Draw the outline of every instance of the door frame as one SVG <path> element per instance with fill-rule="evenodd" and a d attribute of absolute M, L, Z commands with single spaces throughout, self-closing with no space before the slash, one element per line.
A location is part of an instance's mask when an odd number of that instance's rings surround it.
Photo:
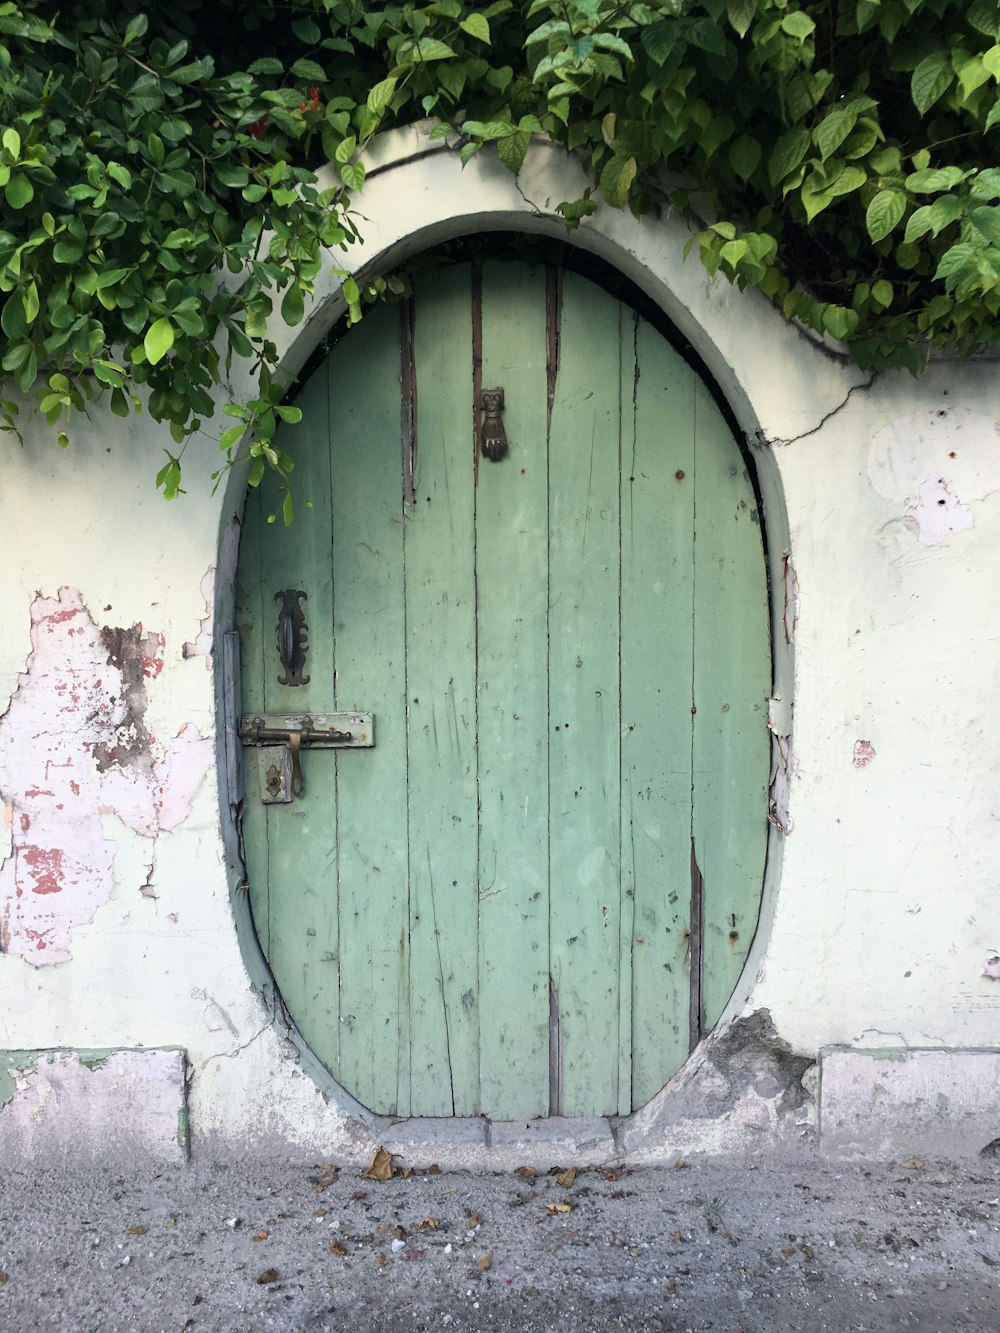
<path fill-rule="evenodd" d="M 517 231 L 561 239 L 586 251 L 633 282 L 690 343 L 745 436 L 744 454 L 763 505 L 761 528 L 767 569 L 772 658 L 772 682 L 769 721 L 772 737 L 772 771 L 767 856 L 757 928 L 740 979 L 718 1023 L 659 1094 L 625 1120 L 626 1137 L 633 1148 L 657 1137 L 656 1127 L 673 1101 L 688 1103 L 711 1048 L 739 1016 L 751 1011 L 771 932 L 786 832 L 790 831 L 788 787 L 793 768 L 791 727 L 795 586 L 783 489 L 762 413 L 773 393 L 768 384 L 780 372 L 772 352 L 789 333 L 783 319 L 762 297 L 710 281 L 695 259 L 684 262 L 683 249 L 690 232 L 679 219 L 652 221 L 603 206 L 569 235 L 555 205 L 579 196 L 588 184 L 576 162 L 548 140 L 536 138 L 516 179 L 489 152 L 480 153 L 463 169 L 450 142 L 427 138 L 433 121 L 380 135 L 367 152 L 367 182 L 356 204 L 363 240 L 344 251 L 331 252 L 301 324 L 291 329 L 274 316 L 267 333 L 278 349 L 279 369 L 293 379 L 346 310 L 339 273 L 347 269 L 356 277 L 391 270 L 412 255 L 459 236 L 484 231 Z M 330 1108 L 369 1133 L 401 1124 L 363 1108 L 334 1078 L 309 1049 L 278 997 L 251 919 L 237 817 L 242 791 L 242 752 L 235 733 L 241 707 L 234 590 L 246 472 L 238 467 L 231 470 L 222 508 L 215 596 L 215 665 L 221 823 L 237 933 L 250 982 L 261 998 L 290 1058 L 289 1076 L 306 1074 Z M 233 368 L 233 397 L 250 399 L 256 391 L 243 365 Z M 776 323 L 774 341 L 739 335 L 769 319 Z M 455 1120 L 455 1142 L 462 1142 L 464 1121 Z"/>

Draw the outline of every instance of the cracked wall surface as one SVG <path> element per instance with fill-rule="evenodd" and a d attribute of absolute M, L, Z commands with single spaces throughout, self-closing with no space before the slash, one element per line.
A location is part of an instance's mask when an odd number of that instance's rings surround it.
<path fill-rule="evenodd" d="M 943 1069 L 969 1049 L 996 1047 L 1000 1023 L 1000 938 L 996 878 L 1000 857 L 997 647 L 1000 642 L 1000 380 L 991 362 L 934 363 L 925 377 L 862 374 L 833 344 L 818 345 L 756 297 L 710 281 L 694 261 L 684 262 L 684 224 L 599 210 L 573 237 L 641 286 L 703 358 L 757 456 L 763 520 L 771 554 L 772 634 L 777 668 L 766 713 L 773 738 L 770 860 L 757 939 L 719 1033 L 623 1134 L 637 1155 L 801 1142 L 823 1117 L 813 1064 L 822 1048 L 938 1051 Z M 45 422 L 25 414 L 25 447 L 8 450 L 1 507 L 9 555 L 0 584 L 0 766 L 0 1048 L 9 1052 L 184 1049 L 193 1144 L 207 1153 L 302 1149 L 363 1156 L 377 1132 L 318 1068 L 282 1009 L 255 946 L 229 800 L 211 756 L 224 722 L 217 713 L 215 611 L 224 635 L 242 483 L 213 495 L 211 443 L 185 454 L 186 497 L 166 506 L 152 484 L 166 436 L 147 417 L 123 422 L 94 405 L 68 451 L 55 450 Z M 581 191 L 576 168 L 562 153 L 536 143 L 516 184 L 485 152 L 461 170 L 453 154 L 417 129 L 387 135 L 370 150 L 364 237 L 350 259 L 366 266 L 469 231 L 516 227 L 566 236 L 554 206 Z M 330 264 L 317 278 L 317 295 L 300 326 L 271 329 L 285 370 L 295 374 L 336 319 L 339 281 Z M 143 1115 L 125 1072 L 101 1114 Z M 971 1083 L 957 1078 L 953 1116 L 975 1109 Z M 920 1080 L 898 1079 L 898 1105 L 923 1097 Z M 253 396 L 238 366 L 224 398 Z M 846 1135 L 865 1101 L 841 1102 Z M 81 1096 L 93 1085 L 68 1064 Z"/>

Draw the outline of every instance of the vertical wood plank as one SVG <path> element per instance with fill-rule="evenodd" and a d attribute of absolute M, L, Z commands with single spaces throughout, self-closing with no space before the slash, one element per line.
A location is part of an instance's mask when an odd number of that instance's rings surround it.
<path fill-rule="evenodd" d="M 620 856 L 619 568 L 620 337 L 621 307 L 615 299 L 578 275 L 566 273 L 562 282 L 561 345 L 571 353 L 561 361 L 552 404 L 549 447 L 549 674 L 550 964 L 553 1010 L 558 1015 L 556 1101 L 550 1112 L 564 1116 L 618 1113 L 621 877 Z"/>
<path fill-rule="evenodd" d="M 474 521 L 474 459 L 469 427 L 472 414 L 471 285 L 468 265 L 441 274 L 415 297 L 415 356 L 418 393 L 418 454 L 413 507 L 405 527 L 406 601 L 406 683 L 408 722 L 410 913 L 410 1029 L 412 1101 L 423 1115 L 473 1115 L 479 1112 L 477 814 Z"/>
<path fill-rule="evenodd" d="M 368 1107 L 388 1114 L 409 1114 L 408 982 L 409 934 L 406 780 L 405 621 L 398 311 L 388 308 L 371 312 L 343 341 L 331 359 L 332 490 L 336 695 L 338 709 L 369 709 L 375 714 L 376 744 L 372 750 L 340 752 L 336 759 L 337 798 L 336 829 L 326 826 L 325 837 L 339 842 L 339 948 L 341 1001 L 340 1079 Z"/>
<path fill-rule="evenodd" d="M 543 277 L 524 268 L 490 264 L 483 270 L 483 387 L 508 386 L 504 418 L 510 453 L 498 464 L 482 458 L 478 473 L 476 532 L 476 574 L 478 597 L 478 730 L 480 765 L 480 1030 L 482 1111 L 500 1120 L 545 1115 L 548 1109 L 548 979 L 547 636 L 547 520 L 545 303 Z"/>
<path fill-rule="evenodd" d="M 632 1105 L 638 1107 L 651 1098 L 686 1058 L 688 1046 L 692 714 L 694 437 L 695 376 L 687 365 L 649 324 L 636 318 L 627 386 L 630 419 L 622 456 L 622 830 L 625 897 L 633 903 L 630 938 L 623 942 L 631 955 L 632 1030 L 622 1038 L 632 1049 Z"/>
<path fill-rule="evenodd" d="M 704 1030 L 713 1028 L 733 991 L 755 930 L 759 911 L 766 848 L 769 745 L 767 702 L 770 686 L 770 651 L 765 567 L 755 499 L 743 461 L 729 429 L 704 385 L 698 382 L 696 400 L 696 474 L 695 607 L 694 848 L 705 886 L 702 995 Z"/>
<path fill-rule="evenodd" d="M 329 708 L 333 697 L 332 628 L 332 576 L 329 557 L 330 515 L 329 408 L 326 370 L 314 376 L 301 390 L 302 425 L 282 428 L 282 441 L 296 460 L 294 486 L 297 508 L 295 523 L 287 529 L 279 517 L 271 524 L 267 517 L 280 509 L 281 497 L 276 478 L 269 474 L 247 504 L 247 537 L 252 524 L 258 548 L 259 613 L 246 635 L 249 680 L 244 686 L 247 711 L 260 707 L 273 713 Z M 284 1002 L 321 1060 L 335 1067 L 337 1057 L 338 1009 L 336 917 L 326 910 L 336 882 L 336 847 L 327 836 L 332 789 L 332 754 L 306 753 L 301 760 L 307 790 L 293 804 L 262 807 L 256 787 L 259 775 L 249 782 L 243 833 L 251 881 L 266 881 L 266 922 L 261 940 Z M 280 604 L 274 594 L 289 587 L 307 592 L 303 608 L 309 628 L 309 650 L 304 671 L 311 679 L 300 687 L 282 686 L 275 631 Z M 261 930 L 263 910 L 259 888 L 252 889 L 255 918 Z"/>

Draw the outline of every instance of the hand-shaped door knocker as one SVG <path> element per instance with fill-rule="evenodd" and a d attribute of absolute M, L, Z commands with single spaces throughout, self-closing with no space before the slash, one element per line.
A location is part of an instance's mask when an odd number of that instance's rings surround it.
<path fill-rule="evenodd" d="M 507 436 L 500 415 L 504 408 L 504 387 L 490 388 L 481 391 L 481 407 L 484 413 L 480 442 L 481 453 L 493 461 L 498 461 L 508 450 Z"/>

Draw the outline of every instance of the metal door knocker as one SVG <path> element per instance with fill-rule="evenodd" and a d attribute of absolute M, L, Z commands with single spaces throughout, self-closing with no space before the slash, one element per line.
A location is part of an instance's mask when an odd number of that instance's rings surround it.
<path fill-rule="evenodd" d="M 308 684 L 311 677 L 302 675 L 306 655 L 308 651 L 308 627 L 299 601 L 308 597 L 303 590 L 286 589 L 275 593 L 275 599 L 283 602 L 279 613 L 276 633 L 279 658 L 286 675 L 278 677 L 278 683 L 284 686 L 298 686 Z"/>
<path fill-rule="evenodd" d="M 484 415 L 481 431 L 481 453 L 493 461 L 498 461 L 508 450 L 507 436 L 500 415 L 504 408 L 504 391 L 502 387 L 481 390 L 481 405 Z"/>

